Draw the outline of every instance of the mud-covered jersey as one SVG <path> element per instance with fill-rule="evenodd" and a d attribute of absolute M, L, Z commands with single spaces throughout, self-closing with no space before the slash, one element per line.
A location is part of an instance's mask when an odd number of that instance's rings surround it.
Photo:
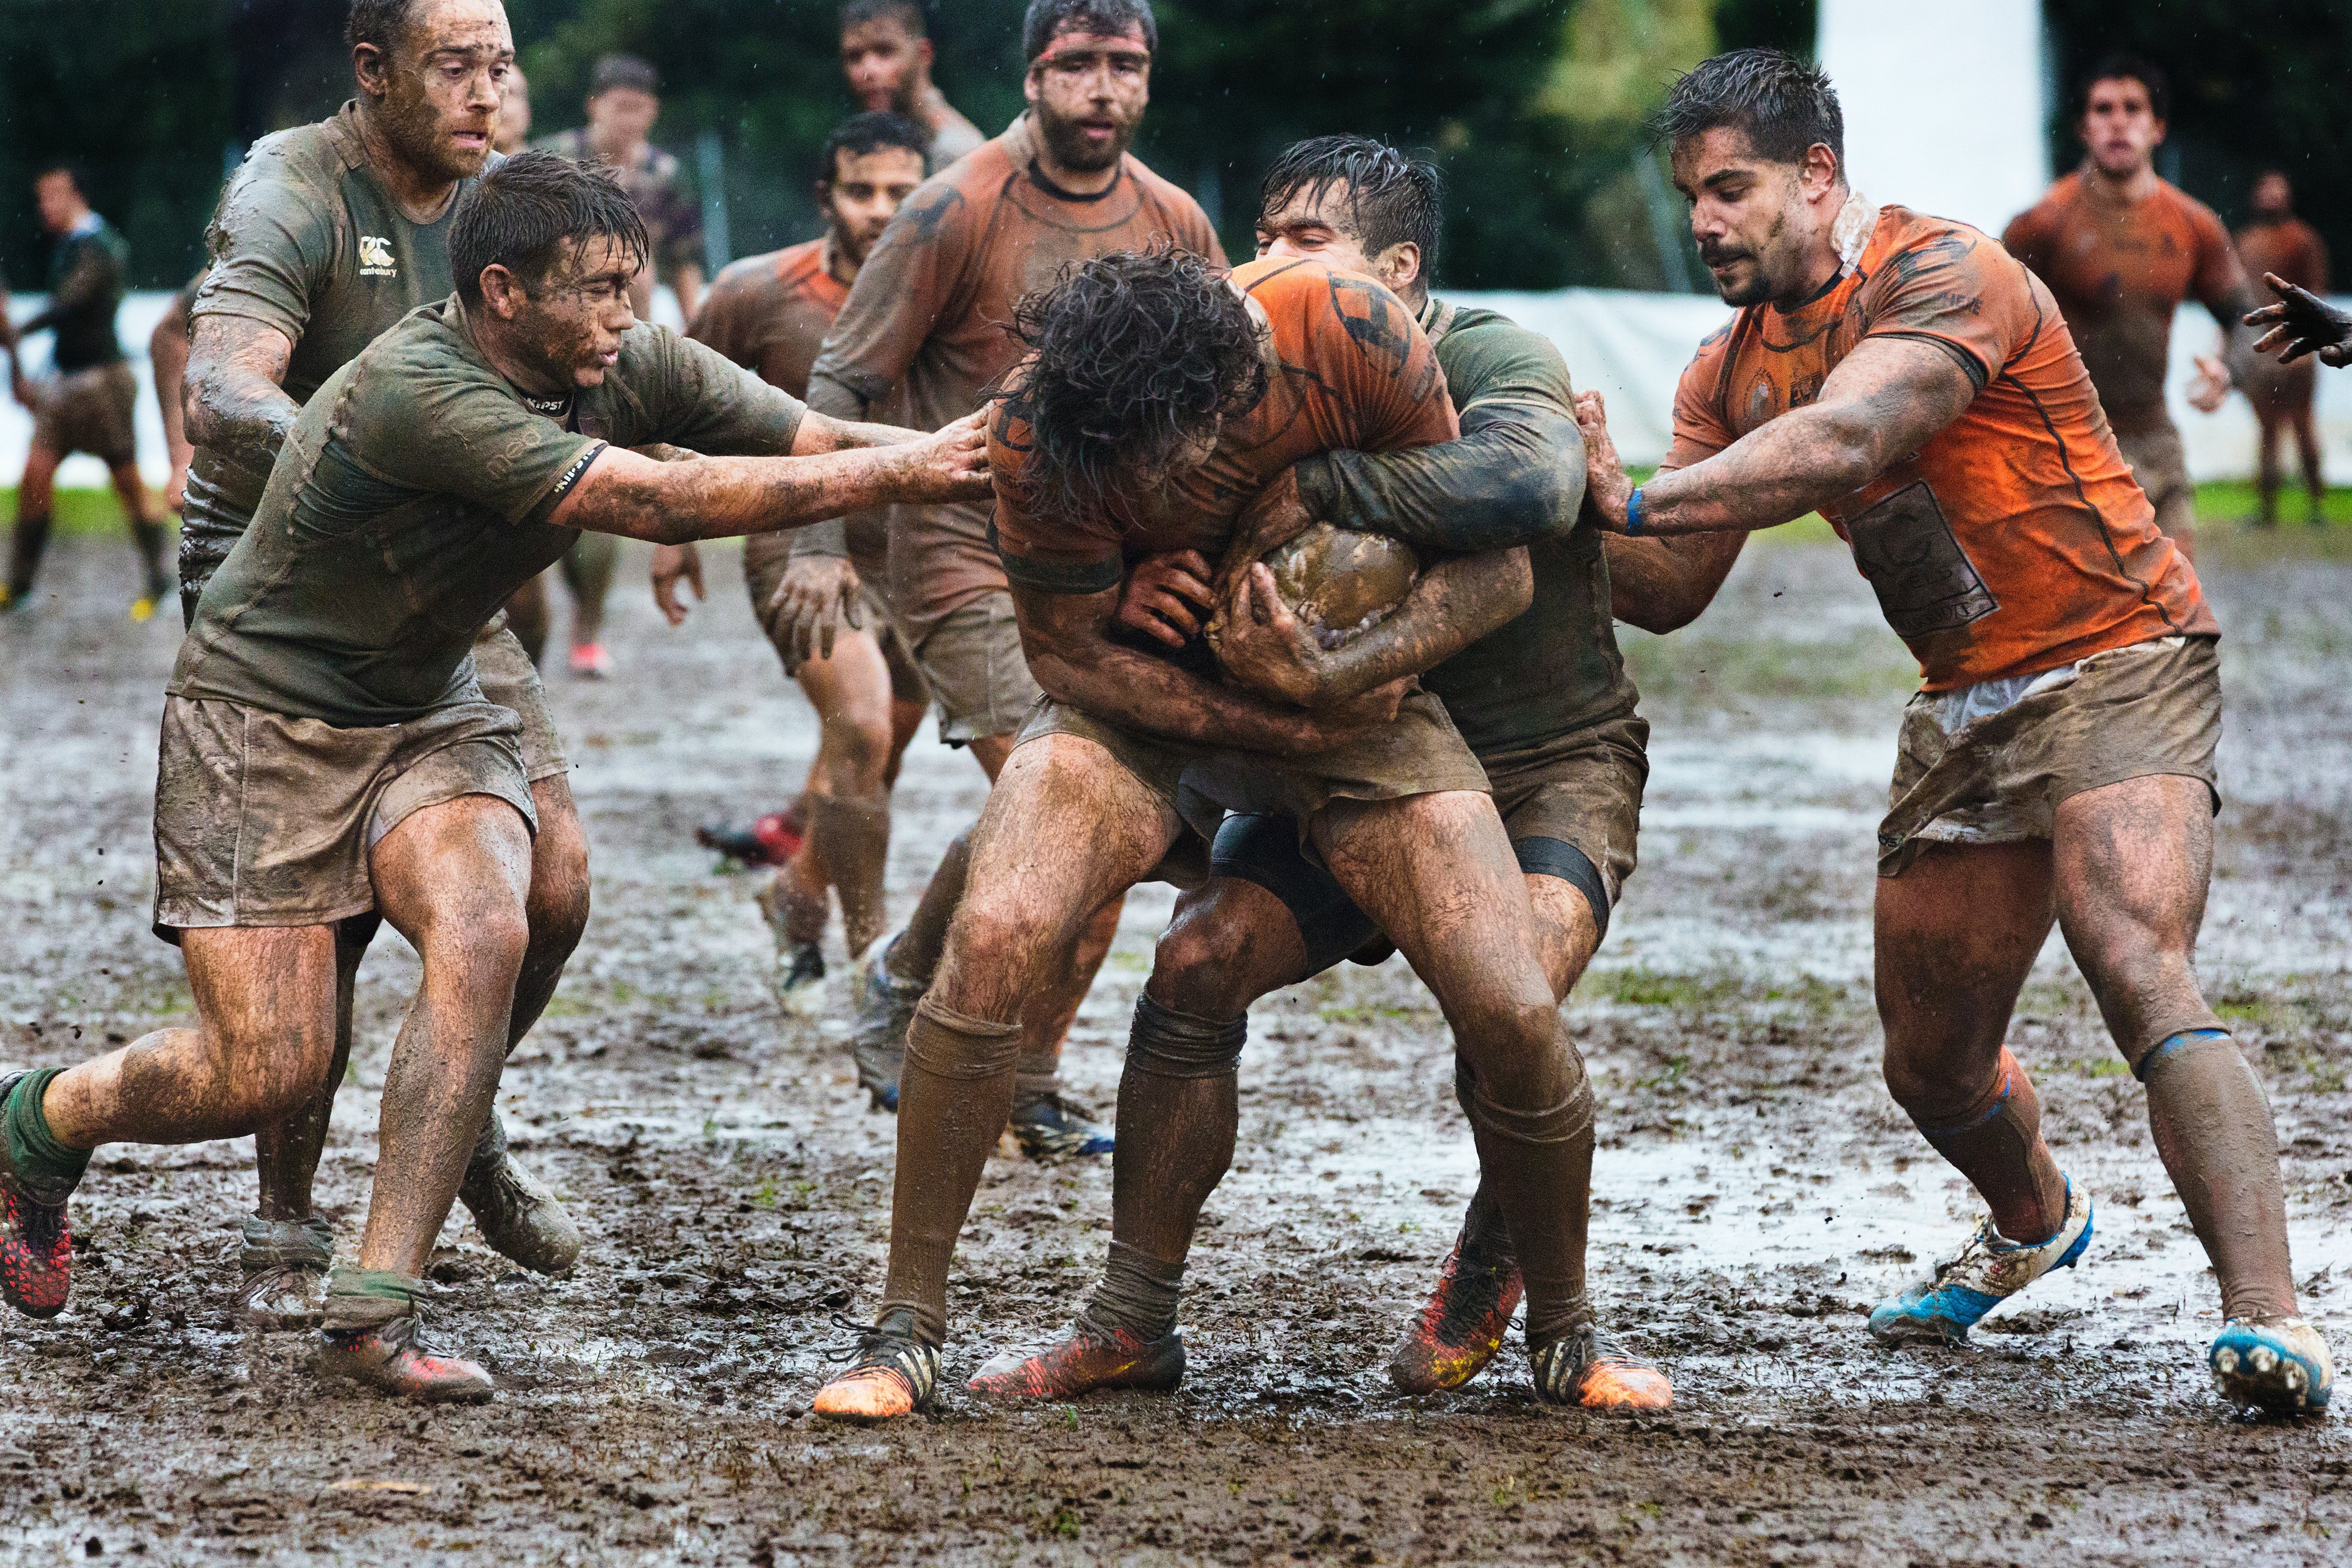
<path fill-rule="evenodd" d="M 122 362 L 125 357 L 116 329 L 116 318 L 127 288 L 128 245 L 121 236 L 94 212 L 72 231 L 59 237 L 53 245 L 47 276 L 49 306 L 20 328 L 20 334 L 47 330 L 53 333 L 52 363 L 60 374 Z"/>
<path fill-rule="evenodd" d="M 2097 652 L 2173 633 L 2219 633 L 2189 560 L 2157 527 L 2147 499 L 2132 479 L 2050 289 L 2006 251 L 1969 226 L 1892 206 L 1883 209 L 1861 257 L 1827 291 L 1795 310 L 1749 306 L 1706 341 L 1680 380 L 1667 468 L 1691 468 L 1782 414 L 1814 402 L 1827 375 L 1866 337 L 1906 338 L 1930 343 L 1950 356 L 1979 390 L 1961 416 L 1853 494 L 1821 509 L 1850 544 L 1891 626 L 1917 657 L 1929 691 L 2053 668 Z"/>
<path fill-rule="evenodd" d="M 2153 194 L 2135 203 L 2115 201 L 2078 173 L 2061 177 L 2040 203 L 2012 221 L 2001 238 L 2006 249 L 2040 277 L 2054 296 L 2113 428 L 2129 436 L 2168 426 L 2163 393 L 2174 314 L 2190 297 L 2224 315 L 2244 279 L 2227 232 L 2210 209 L 2160 179 Z"/>
<path fill-rule="evenodd" d="M 566 410 L 545 412 L 505 379 L 473 343 L 456 298 L 409 315 L 319 389 L 287 439 L 253 522 L 205 589 L 168 689 L 180 697 L 220 699 L 346 728 L 403 722 L 477 691 L 469 651 L 476 636 L 515 591 L 562 555 L 579 534 L 546 521 L 605 447 L 667 443 L 713 455 L 782 455 L 792 449 L 804 405 L 700 345 L 642 322 L 623 336 L 620 359 L 600 385 L 577 391 Z"/>
<path fill-rule="evenodd" d="M 985 389 L 1022 357 L 1022 347 L 1006 328 L 1020 296 L 1051 285 L 1070 262 L 1171 242 L 1223 264 L 1223 253 L 1205 215 L 1192 197 L 1126 155 L 1114 183 L 1097 196 L 1076 196 L 1047 184 L 1038 173 L 1030 121 L 1027 117 L 918 189 L 898 213 L 863 267 L 811 376 L 809 405 L 819 413 L 847 419 L 876 418 L 931 431 L 978 409 Z M 927 627 L 977 596 L 1003 589 L 1005 579 L 988 538 L 987 503 L 891 508 L 891 605 L 910 626 Z"/>
<path fill-rule="evenodd" d="M 206 236 L 211 263 L 190 309 L 191 317 L 225 316 L 257 321 L 280 332 L 294 345 L 281 387 L 298 405 L 306 404 L 327 379 L 410 311 L 453 292 L 447 235 L 457 193 L 430 222 L 412 222 L 368 163 L 353 103 L 328 121 L 273 134 L 256 143 L 225 190 Z M 198 443 L 191 464 L 184 523 L 184 542 L 222 552 L 246 529 L 269 479 L 269 469 Z"/>
<path fill-rule="evenodd" d="M 700 267 L 705 259 L 701 207 L 688 188 L 677 156 L 648 143 L 642 144 L 635 157 L 625 164 L 608 164 L 594 150 L 583 127 L 553 134 L 532 144 L 576 161 L 611 169 L 647 228 L 651 260 L 657 279 L 668 281 L 681 266 Z"/>
<path fill-rule="evenodd" d="M 1041 521 L 1030 510 L 1024 472 L 1031 449 L 1030 411 L 1015 370 L 990 420 L 989 451 L 995 489 L 994 531 L 1004 574 L 1013 584 L 1043 594 L 1093 595 L 1118 587 L 1132 560 L 1190 548 L 1218 561 L 1231 542 L 1238 516 L 1265 487 L 1298 459 L 1327 450 L 1386 451 L 1452 441 L 1460 432 L 1436 352 L 1411 311 L 1381 284 L 1316 261 L 1274 258 L 1234 268 L 1233 280 L 1265 311 L 1275 362 L 1265 395 L 1247 413 L 1226 419 L 1208 460 L 1148 495 L 1117 497 L 1112 511 L 1076 523 Z"/>
<path fill-rule="evenodd" d="M 2255 222 L 2238 231 L 2234 244 L 2252 287 L 2266 300 L 2273 294 L 2261 280 L 2265 273 L 2276 274 L 2287 282 L 2322 295 L 2330 288 L 2330 260 L 2326 244 L 2314 229 L 2292 216 L 2276 222 Z"/>

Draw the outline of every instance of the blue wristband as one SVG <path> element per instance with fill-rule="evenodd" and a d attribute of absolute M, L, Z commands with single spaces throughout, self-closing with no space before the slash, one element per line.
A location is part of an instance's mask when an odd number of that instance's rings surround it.
<path fill-rule="evenodd" d="M 1643 491 L 1641 488 L 1637 487 L 1631 492 L 1626 508 L 1624 533 L 1628 537 L 1639 535 L 1643 527 L 1642 513 Z"/>

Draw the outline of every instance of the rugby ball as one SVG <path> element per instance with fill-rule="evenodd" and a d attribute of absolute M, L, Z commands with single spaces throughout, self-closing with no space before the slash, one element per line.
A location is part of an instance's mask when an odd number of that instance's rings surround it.
<path fill-rule="evenodd" d="M 1337 648 L 1376 626 L 1404 601 L 1421 573 L 1419 559 L 1411 546 L 1385 537 L 1346 531 L 1318 522 L 1264 556 L 1281 598 L 1326 650 Z"/>

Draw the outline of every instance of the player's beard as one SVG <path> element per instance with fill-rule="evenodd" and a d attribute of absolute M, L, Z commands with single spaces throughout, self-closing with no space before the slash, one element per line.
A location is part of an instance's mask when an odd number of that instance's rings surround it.
<path fill-rule="evenodd" d="M 442 112 L 426 93 L 421 81 L 400 71 L 392 72 L 383 99 L 374 108 L 378 131 L 398 156 L 418 173 L 451 184 L 479 174 L 488 152 L 478 157 L 458 151 L 443 132 Z M 488 129 L 495 133 L 495 122 Z"/>
<path fill-rule="evenodd" d="M 1089 145 L 1078 121 L 1060 119 L 1041 101 L 1037 106 L 1038 128 L 1055 163 L 1063 168 L 1079 173 L 1095 173 L 1115 167 L 1127 152 L 1139 126 L 1139 115 L 1122 121 L 1115 119 L 1114 136 L 1105 148 L 1098 149 Z"/>

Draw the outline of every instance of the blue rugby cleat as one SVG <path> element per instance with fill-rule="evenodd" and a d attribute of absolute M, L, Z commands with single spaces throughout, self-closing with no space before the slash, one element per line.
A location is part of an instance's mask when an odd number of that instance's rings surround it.
<path fill-rule="evenodd" d="M 1112 1153 L 1115 1148 L 1114 1134 L 1093 1121 L 1091 1112 L 1056 1089 L 1017 1099 L 1008 1124 L 1025 1158 L 1042 1161 Z"/>
<path fill-rule="evenodd" d="M 2055 1268 L 2074 1266 L 2086 1250 L 2093 1233 L 2092 1205 L 2088 1196 L 2075 1192 L 2068 1179 L 2065 1218 L 2055 1235 L 2040 1244 L 2014 1244 L 2002 1239 L 1988 1216 L 1958 1257 L 1938 1268 L 1933 1279 L 1878 1305 L 1869 1316 L 1869 1331 L 1884 1344 L 1937 1342 L 1956 1345 L 1966 1343 L 1969 1330 L 1995 1305 Z"/>
<path fill-rule="evenodd" d="M 2332 1358 L 2317 1330 L 2300 1317 L 2258 1322 L 2232 1318 L 2209 1349 L 2209 1366 L 2221 1396 L 2241 1408 L 2273 1415 L 2311 1415 L 2325 1412 L 2332 1392 Z"/>

